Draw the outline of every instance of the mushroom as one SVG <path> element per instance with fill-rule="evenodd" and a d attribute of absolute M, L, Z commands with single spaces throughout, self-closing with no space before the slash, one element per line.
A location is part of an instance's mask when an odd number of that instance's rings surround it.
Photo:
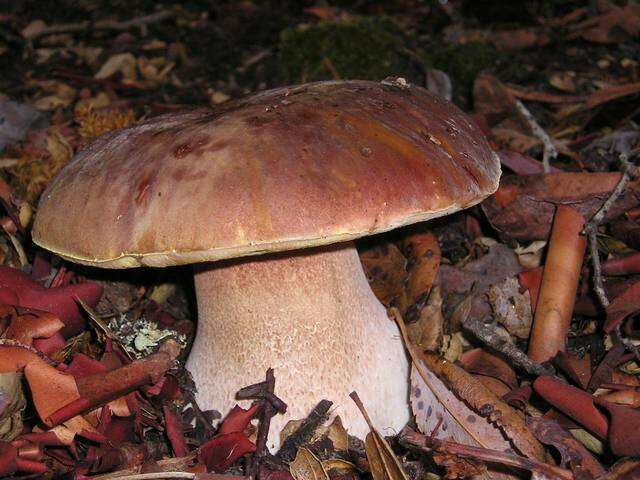
<path fill-rule="evenodd" d="M 279 443 L 278 432 L 287 420 L 304 417 L 323 397 L 333 401 L 346 428 L 362 438 L 369 429 L 347 394 L 357 389 L 377 426 L 397 431 L 408 421 L 408 363 L 397 328 L 369 288 L 352 240 L 449 214 L 477 203 L 497 189 L 500 172 L 499 160 L 477 127 L 455 106 L 423 89 L 400 82 L 332 81 L 275 89 L 209 109 L 160 116 L 100 137 L 75 156 L 43 193 L 33 229 L 34 242 L 70 261 L 104 268 L 159 267 L 193 263 L 199 317 L 196 338 L 186 366 L 194 376 L 200 407 L 229 411 L 238 388 L 261 380 L 267 367 L 275 368 L 276 394 L 290 405 L 286 415 L 275 418 L 268 444 L 274 449 Z"/>

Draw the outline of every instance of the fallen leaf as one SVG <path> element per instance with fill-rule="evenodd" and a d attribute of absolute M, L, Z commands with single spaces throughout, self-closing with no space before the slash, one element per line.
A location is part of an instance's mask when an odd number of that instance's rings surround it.
<path fill-rule="evenodd" d="M 406 333 L 406 329 L 399 324 L 400 330 L 405 344 L 413 361 L 411 376 L 410 402 L 419 429 L 426 435 L 432 435 L 440 439 L 448 439 L 452 438 L 459 443 L 504 451 L 512 448 L 511 444 L 506 440 L 500 429 L 493 425 L 489 421 L 470 409 L 464 401 L 459 399 L 445 386 L 443 382 L 430 371 L 422 359 L 422 353 L 411 344 Z M 502 473 L 491 471 L 491 476 L 485 475 L 480 478 L 505 479 L 515 477 Z M 396 317 L 396 323 L 402 322 L 401 318 Z"/>
<path fill-rule="evenodd" d="M 132 53 L 127 52 L 125 53 L 116 54 L 109 57 L 94 76 L 97 79 L 105 79 L 117 73 L 122 75 L 123 82 L 134 82 L 137 80 L 136 65 L 136 59 Z"/>
<path fill-rule="evenodd" d="M 627 96 L 640 93 L 640 82 L 637 82 L 629 84 L 614 86 L 598 90 L 590 95 L 587 99 L 586 104 L 588 108 L 593 108 L 605 103 Z"/>
<path fill-rule="evenodd" d="M 586 390 L 591 378 L 591 363 L 590 354 L 586 353 L 582 359 L 565 352 L 559 351 L 554 359 L 554 364 L 570 379 L 577 385 L 584 390 Z"/>
<path fill-rule="evenodd" d="M 406 266 L 407 260 L 399 249 L 392 243 L 383 243 L 366 249 L 360 253 L 360 258 L 371 289 L 382 304 L 388 307 L 392 305 L 400 306 L 406 304 L 405 295 L 405 284 L 407 280 Z"/>
<path fill-rule="evenodd" d="M 588 41 L 607 44 L 612 43 L 624 42 L 636 37 L 640 34 L 640 6 L 630 2 L 628 5 L 621 7 L 613 6 L 607 12 L 574 25 L 570 27 L 569 39 L 581 38 Z"/>
<path fill-rule="evenodd" d="M 606 417 L 594 406 L 594 398 L 586 392 L 570 385 L 564 383 L 552 376 L 539 376 L 532 385 L 535 391 L 550 404 L 580 424 L 600 438 L 606 438 L 609 426 Z"/>
<path fill-rule="evenodd" d="M 217 434 L 225 434 L 237 432 L 244 432 L 252 418 L 255 416 L 256 412 L 260 409 L 260 403 L 256 403 L 248 409 L 244 409 L 237 405 L 235 405 L 227 415 L 220 426 Z"/>
<path fill-rule="evenodd" d="M 408 322 L 418 317 L 420 311 L 426 302 L 439 269 L 441 254 L 437 237 L 431 232 L 427 231 L 422 233 L 417 233 L 410 235 L 403 240 L 403 250 L 408 260 L 406 268 L 408 275 L 406 282 L 406 287 L 409 299 L 411 305 L 404 314 Z"/>
<path fill-rule="evenodd" d="M 218 435 L 201 446 L 198 450 L 197 457 L 200 462 L 206 465 L 208 471 L 213 471 L 217 473 L 223 473 L 242 456 L 255 451 L 256 447 L 242 432 L 235 432 L 230 434 Z"/>
<path fill-rule="evenodd" d="M 598 478 L 605 474 L 606 470 L 593 455 L 591 455 L 587 449 L 569 433 L 561 427 L 555 421 L 547 419 L 530 417 L 527 422 L 536 437 L 543 443 L 548 445 L 552 445 L 560 452 L 562 460 L 560 466 L 569 466 L 574 474 L 576 478 L 584 478 L 584 475 L 589 475 L 593 478 Z"/>
<path fill-rule="evenodd" d="M 629 316 L 640 310 L 640 281 L 637 281 L 629 286 L 628 288 L 614 298 L 606 309 L 607 313 L 607 318 L 603 328 L 606 333 L 610 333 Z"/>
<path fill-rule="evenodd" d="M 570 72 L 567 71 L 563 72 L 557 72 L 552 74 L 549 79 L 549 83 L 554 87 L 562 91 L 572 93 L 576 92 L 575 76 L 575 72 Z"/>
<path fill-rule="evenodd" d="M 173 411 L 172 411 L 170 406 L 165 404 L 163 407 L 166 434 L 170 442 L 173 452 L 176 457 L 182 457 L 188 455 L 188 450 L 183 432 L 183 428 L 181 425 L 180 417 Z"/>
<path fill-rule="evenodd" d="M 0 265 L 0 301 L 10 305 L 16 305 L 50 312 L 58 317 L 65 325 L 61 332 L 64 336 L 70 336 L 83 330 L 85 321 L 77 305 L 76 297 L 81 299 L 92 307 L 96 305 L 102 293 L 102 286 L 92 282 L 86 282 L 48 289 L 32 279 L 20 270 Z"/>
<path fill-rule="evenodd" d="M 498 191 L 482 203 L 482 208 L 489 221 L 502 237 L 523 241 L 546 240 L 549 235 L 556 204 L 568 205 L 579 211 L 586 218 L 591 218 L 609 196 L 620 179 L 620 173 L 555 173 L 550 174 L 519 176 L 502 175 Z M 640 204 L 640 193 L 637 182 L 632 182 L 605 217 L 605 222 Z"/>
<path fill-rule="evenodd" d="M 534 438 L 518 412 L 498 398 L 494 393 L 479 382 L 461 368 L 433 354 L 426 353 L 421 356 L 429 370 L 437 376 L 456 394 L 462 397 L 465 402 L 475 411 L 499 426 L 512 443 L 523 455 L 546 462 L 546 453 L 541 444 Z"/>
<path fill-rule="evenodd" d="M 508 363 L 498 356 L 492 353 L 486 351 L 480 348 L 476 348 L 468 351 L 463 354 L 460 361 L 465 370 L 471 373 L 492 377 L 501 381 L 512 389 L 517 388 L 518 384 L 515 372 Z"/>
<path fill-rule="evenodd" d="M 443 299 L 443 311 L 445 318 L 449 319 L 451 331 L 460 330 L 459 318 L 455 322 L 451 320 L 452 313 L 461 302 L 468 297 L 470 303 L 468 315 L 471 318 L 484 318 L 491 314 L 491 308 L 486 296 L 488 290 L 491 285 L 502 282 L 507 278 L 517 275 L 522 269 L 518 261 L 517 255 L 510 248 L 503 244 L 497 244 L 490 247 L 488 253 L 476 260 L 472 261 L 461 267 L 444 264 L 440 267 L 436 281 L 440 286 Z"/>
<path fill-rule="evenodd" d="M 492 285 L 489 289 L 487 295 L 495 317 L 498 322 L 504 326 L 509 333 L 521 339 L 525 339 L 529 338 L 533 317 L 531 309 L 531 301 L 529 292 L 520 293 L 518 280 L 514 277 L 510 277 L 500 283 Z"/>
<path fill-rule="evenodd" d="M 359 473 L 359 469 L 352 463 L 348 461 L 337 458 L 323 461 L 322 465 L 324 469 L 329 475 L 330 478 L 336 478 L 331 474 L 348 475 L 356 475 Z"/>
<path fill-rule="evenodd" d="M 329 477 L 321 461 L 309 450 L 306 448 L 302 447 L 299 448 L 295 458 L 290 465 L 290 470 L 292 477 L 296 480 L 329 480 Z"/>
<path fill-rule="evenodd" d="M 442 345 L 444 328 L 444 318 L 442 314 L 442 299 L 439 286 L 435 286 L 431 291 L 426 305 L 421 309 L 418 321 L 406 325 L 409 338 L 412 343 L 424 350 L 433 351 L 439 351 Z"/>
<path fill-rule="evenodd" d="M 529 156 L 516 151 L 502 149 L 497 152 L 502 165 L 519 175 L 539 174 L 544 173 L 544 168 L 541 162 Z M 561 170 L 555 167 L 551 167 L 551 172 L 560 172 Z"/>
<path fill-rule="evenodd" d="M 640 456 L 640 411 L 629 407 L 608 402 L 596 397 L 595 401 L 598 405 L 605 408 L 608 412 L 610 416 L 610 424 L 607 439 L 612 452 L 617 455 L 622 456 Z"/>
<path fill-rule="evenodd" d="M 12 441 L 22 432 L 23 426 L 22 416 L 27 404 L 23 389 L 22 379 L 23 375 L 18 373 L 0 373 L 0 440 L 5 441 Z"/>

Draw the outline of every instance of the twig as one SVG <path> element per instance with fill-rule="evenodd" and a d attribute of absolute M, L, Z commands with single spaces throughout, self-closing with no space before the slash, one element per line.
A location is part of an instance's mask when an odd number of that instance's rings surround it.
<path fill-rule="evenodd" d="M 86 21 L 74 23 L 51 25 L 27 34 L 26 38 L 32 40 L 42 36 L 60 33 L 68 33 L 83 32 L 89 30 L 95 31 L 100 30 L 113 30 L 117 31 L 128 30 L 135 27 L 145 27 L 150 24 L 161 22 L 176 15 L 178 12 L 176 8 L 165 10 L 123 21 L 116 21 L 107 19 L 94 22 Z"/>
<path fill-rule="evenodd" d="M 408 447 L 414 447 L 426 452 L 437 451 L 446 454 L 450 454 L 462 457 L 471 458 L 487 462 L 496 463 L 530 471 L 542 473 L 547 478 L 558 478 L 564 480 L 574 480 L 573 473 L 569 470 L 545 463 L 533 458 L 529 458 L 506 452 L 478 447 L 470 446 L 454 442 L 441 440 L 429 437 L 406 428 L 401 433 L 399 439 L 400 443 Z"/>
<path fill-rule="evenodd" d="M 593 268 L 593 279 L 594 289 L 599 301 L 606 310 L 610 303 L 604 287 L 601 264 L 598 250 L 597 239 L 598 226 L 602 223 L 607 213 L 624 192 L 630 181 L 640 175 L 640 169 L 629 160 L 639 154 L 640 149 L 635 149 L 627 154 L 621 153 L 619 157 L 622 173 L 621 178 L 611 194 L 586 225 L 584 229 L 583 234 L 587 235 Z M 638 361 L 640 361 L 640 349 L 627 339 L 620 334 L 620 328 L 618 324 L 615 330 L 615 337 L 627 347 L 635 356 Z"/>
<path fill-rule="evenodd" d="M 603 286 L 603 282 L 601 264 L 598 252 L 597 237 L 597 228 L 603 221 L 607 213 L 624 192 L 630 181 L 639 174 L 639 168 L 629 161 L 630 157 L 638 153 L 637 149 L 636 151 L 631 151 L 629 155 L 622 153 L 619 157 L 621 165 L 622 174 L 618 183 L 608 198 L 593 216 L 586 225 L 584 229 L 583 234 L 587 235 L 591 257 L 593 264 L 593 279 L 595 292 L 602 306 L 606 309 L 610 303 Z"/>
<path fill-rule="evenodd" d="M 240 400 L 251 399 L 260 399 L 268 401 L 275 408 L 278 413 L 284 414 L 287 409 L 287 404 L 274 394 L 272 389 L 269 389 L 269 382 L 266 381 L 244 387 L 236 393 L 236 398 Z"/>
<path fill-rule="evenodd" d="M 179 478 L 182 479 L 196 479 L 196 473 L 174 471 L 176 472 L 159 472 L 136 474 L 122 476 L 117 478 L 120 480 L 144 480 L 167 479 Z"/>
<path fill-rule="evenodd" d="M 320 424 L 324 422 L 327 418 L 327 414 L 333 403 L 327 400 L 321 400 L 306 418 L 302 422 L 300 426 L 290 435 L 287 438 L 276 455 L 280 459 L 289 462 L 294 459 L 297 449 L 311 438 Z"/>
<path fill-rule="evenodd" d="M 165 471 L 161 472 L 141 473 L 133 474 L 117 475 L 118 472 L 109 473 L 104 476 L 101 475 L 90 478 L 98 480 L 100 478 L 112 480 L 150 480 L 177 479 L 210 480 L 247 480 L 247 477 L 212 473 L 195 473 L 180 471 Z"/>
<path fill-rule="evenodd" d="M 640 151 L 634 149 L 629 155 L 622 153 L 619 157 L 621 165 L 622 175 L 618 183 L 612 193 L 590 220 L 588 224 L 593 224 L 597 226 L 601 224 L 605 216 L 613 205 L 623 193 L 631 179 L 636 177 L 639 172 L 638 167 L 631 163 L 629 159 L 633 156 L 638 154 Z"/>
<path fill-rule="evenodd" d="M 339 80 L 342 78 L 341 77 L 337 69 L 333 63 L 330 58 L 325 56 L 323 59 L 323 64 L 325 67 L 331 74 L 334 80 Z"/>
<path fill-rule="evenodd" d="M 606 309 L 610 303 L 604 289 L 601 267 L 601 262 L 599 257 L 597 241 L 597 226 L 591 222 L 586 225 L 585 230 L 588 240 L 590 253 L 593 266 L 593 280 L 595 292 L 602 306 Z"/>
<path fill-rule="evenodd" d="M 544 129 L 541 127 L 531 113 L 520 100 L 515 100 L 515 106 L 518 111 L 527 122 L 531 129 L 533 134 L 543 143 L 543 157 L 542 161 L 544 172 L 548 174 L 551 170 L 550 163 L 550 159 L 557 159 L 558 153 L 551 139 Z"/>
<path fill-rule="evenodd" d="M 164 478 L 177 478 L 171 474 L 178 472 L 183 473 L 191 473 L 183 471 L 192 465 L 195 457 L 195 453 L 193 453 L 185 457 L 180 457 L 163 460 L 158 460 L 157 465 L 163 471 L 153 473 L 170 475 Z M 139 475 L 140 473 L 141 466 L 137 466 L 135 467 L 111 472 L 104 474 L 96 475 L 91 477 L 92 480 L 130 480 L 135 475 Z M 224 480 L 243 480 L 245 477 L 233 476 L 224 476 Z"/>
<path fill-rule="evenodd" d="M 503 354 L 517 366 L 521 368 L 530 374 L 537 375 L 554 374 L 552 369 L 534 361 L 529 357 L 515 345 L 508 342 L 495 333 L 495 329 L 479 320 L 468 319 L 463 322 L 463 327 L 473 333 L 477 338 L 490 347 Z"/>
<path fill-rule="evenodd" d="M 247 479 L 252 480 L 259 478 L 261 463 L 268 454 L 267 443 L 271 419 L 277 413 L 285 413 L 287 408 L 286 404 L 274 394 L 275 386 L 275 380 L 273 368 L 269 368 L 266 373 L 266 381 L 243 388 L 235 395 L 239 399 L 263 399 L 263 408 L 257 434 L 256 449 L 251 463 L 247 470 Z"/>

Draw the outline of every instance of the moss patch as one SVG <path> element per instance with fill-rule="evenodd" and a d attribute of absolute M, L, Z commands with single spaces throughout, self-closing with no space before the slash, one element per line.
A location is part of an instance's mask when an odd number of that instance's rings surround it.
<path fill-rule="evenodd" d="M 407 58 L 401 55 L 403 42 L 401 33 L 390 19 L 362 17 L 347 21 L 335 22 L 322 22 L 314 26 L 303 25 L 283 30 L 280 36 L 280 63 L 283 76 L 288 83 L 298 83 L 337 78 L 379 80 L 391 75 L 403 76 L 409 80 L 413 80 L 417 76 Z"/>

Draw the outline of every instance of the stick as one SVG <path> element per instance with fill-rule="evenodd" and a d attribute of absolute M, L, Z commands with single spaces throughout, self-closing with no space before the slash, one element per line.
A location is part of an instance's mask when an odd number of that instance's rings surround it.
<path fill-rule="evenodd" d="M 586 238 L 580 234 L 584 227 L 584 218 L 578 211 L 569 206 L 559 205 L 557 208 L 551 234 L 546 262 L 531 334 L 528 354 L 535 361 L 541 363 L 552 359 L 558 351 L 564 351 L 566 340 L 573 311 L 579 278 L 586 247 Z"/>
<path fill-rule="evenodd" d="M 248 480 L 254 480 L 260 477 L 260 466 L 262 462 L 268 455 L 267 442 L 271 419 L 276 413 L 285 413 L 287 408 L 286 404 L 274 394 L 275 386 L 275 380 L 273 368 L 269 368 L 266 373 L 266 381 L 243 388 L 235 394 L 238 399 L 258 398 L 263 399 L 263 407 L 261 421 L 260 419 L 257 436 L 256 449 L 251 463 L 247 470 L 247 476 Z"/>
<path fill-rule="evenodd" d="M 312 437 L 319 425 L 327 419 L 327 414 L 333 403 L 327 400 L 321 400 L 306 418 L 302 422 L 300 426 L 288 437 L 282 445 L 276 456 L 280 459 L 286 462 L 292 461 L 295 457 L 297 449 L 308 441 Z"/>
<path fill-rule="evenodd" d="M 573 480 L 574 476 L 570 470 L 564 469 L 532 458 L 528 458 L 511 453 L 465 445 L 459 443 L 435 439 L 408 429 L 404 429 L 400 435 L 400 443 L 408 447 L 414 447 L 426 452 L 438 451 L 447 454 L 476 459 L 487 462 L 502 464 L 534 472 L 542 473 L 545 478 L 558 478 L 564 480 Z"/>
<path fill-rule="evenodd" d="M 128 30 L 135 27 L 144 27 L 150 24 L 161 22 L 178 14 L 177 9 L 164 10 L 147 15 L 123 21 L 117 21 L 105 19 L 94 22 L 87 21 L 65 24 L 51 25 L 27 34 L 25 38 L 32 40 L 42 36 L 60 33 L 68 33 L 83 32 L 89 30 L 113 30 L 117 31 Z"/>
<path fill-rule="evenodd" d="M 520 100 L 516 100 L 515 105 L 518 111 L 527 122 L 531 129 L 533 134 L 543 143 L 543 157 L 542 161 L 544 172 L 548 174 L 551 170 L 550 163 L 550 159 L 557 159 L 558 153 L 551 139 L 544 129 L 539 125 L 531 113 Z"/>
<path fill-rule="evenodd" d="M 467 319 L 463 323 L 463 327 L 473 333 L 477 338 L 490 347 L 501 353 L 506 357 L 513 362 L 513 365 L 521 368 L 531 375 L 545 375 L 553 374 L 552 369 L 535 362 L 515 345 L 506 341 L 498 335 L 496 335 L 495 329 L 490 325 L 486 325 L 480 320 Z"/>
<path fill-rule="evenodd" d="M 621 154 L 619 158 L 621 163 L 622 174 L 616 186 L 611 194 L 596 213 L 592 217 L 585 227 L 584 232 L 588 237 L 591 257 L 593 264 L 594 275 L 593 278 L 595 291 L 602 306 L 606 309 L 609 305 L 609 301 L 603 286 L 603 282 L 601 264 L 598 252 L 597 239 L 597 228 L 604 220 L 605 216 L 625 190 L 632 178 L 636 177 L 639 172 L 638 168 L 629 161 L 629 157 L 638 154 L 637 150 L 630 152 L 630 155 L 625 154 Z"/>

